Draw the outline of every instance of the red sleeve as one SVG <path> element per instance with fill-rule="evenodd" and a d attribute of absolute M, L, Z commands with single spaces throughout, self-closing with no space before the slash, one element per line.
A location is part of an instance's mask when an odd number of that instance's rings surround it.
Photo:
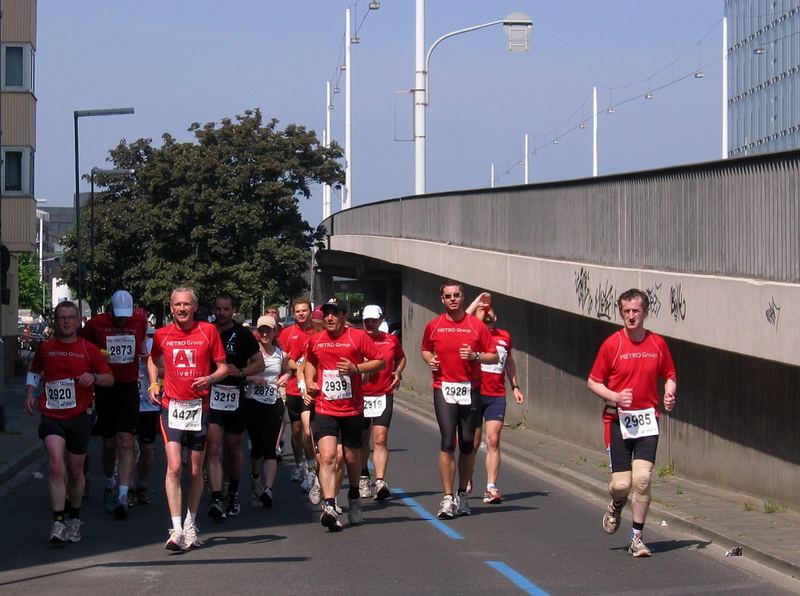
<path fill-rule="evenodd" d="M 432 332 L 434 324 L 438 318 L 433 320 L 426 325 L 423 336 L 421 344 L 421 350 L 432 352 L 435 351 L 432 340 Z"/>
<path fill-rule="evenodd" d="M 395 360 L 401 359 L 406 356 L 401 343 L 396 336 L 390 335 L 388 336 L 392 338 L 395 348 Z"/>
<path fill-rule="evenodd" d="M 289 352 L 289 346 L 287 346 L 288 337 L 290 333 L 291 326 L 286 326 L 288 327 L 283 328 L 280 333 L 278 337 L 278 344 L 282 351 L 288 354 Z"/>
<path fill-rule="evenodd" d="M 44 360 L 45 354 L 44 354 L 47 349 L 49 342 L 45 342 L 40 344 L 39 348 L 35 351 L 33 360 L 31 364 L 30 371 L 40 375 L 44 371 Z"/>
<path fill-rule="evenodd" d="M 99 338 L 95 329 L 96 325 L 96 320 L 94 316 L 88 320 L 80 332 L 80 336 L 87 340 L 93 344 L 99 346 Z"/>
<path fill-rule="evenodd" d="M 662 378 L 676 380 L 676 371 L 674 362 L 670 350 L 663 338 L 659 337 L 660 342 L 660 347 L 662 355 L 662 359 L 660 373 Z"/>
<path fill-rule="evenodd" d="M 310 363 L 316 368 L 318 368 L 319 362 L 318 358 L 316 354 L 313 350 L 317 342 L 316 339 L 319 336 L 312 336 L 306 343 L 303 351 L 305 360 Z"/>
<path fill-rule="evenodd" d="M 597 356 L 590 372 L 589 378 L 594 381 L 606 385 L 610 372 L 611 363 L 613 358 L 612 349 L 614 349 L 610 340 L 617 336 L 613 335 L 604 341 L 599 350 Z"/>
<path fill-rule="evenodd" d="M 158 329 L 154 335 L 152 344 L 150 354 L 154 361 L 158 359 L 163 353 L 161 344 L 163 335 L 164 335 L 163 328 Z"/>
<path fill-rule="evenodd" d="M 297 339 L 292 345 L 287 353 L 288 357 L 296 361 L 302 357 L 305 353 L 307 347 L 310 342 L 310 336 L 304 335 Z"/>
<path fill-rule="evenodd" d="M 226 362 L 226 354 L 219 334 L 214 328 L 214 333 L 210 334 L 211 338 L 210 351 L 213 361 L 217 363 Z"/>
<path fill-rule="evenodd" d="M 367 333 L 362 331 L 359 335 L 361 336 L 360 341 L 360 350 L 367 361 L 368 360 L 384 360 L 384 357 L 373 340 Z"/>

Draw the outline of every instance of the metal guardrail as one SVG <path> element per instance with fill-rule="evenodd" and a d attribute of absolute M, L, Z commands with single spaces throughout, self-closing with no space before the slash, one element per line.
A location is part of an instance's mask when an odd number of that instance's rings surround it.
<path fill-rule="evenodd" d="M 443 242 L 466 247 L 618 267 L 630 267 L 760 279 L 793 283 L 800 283 L 800 151 L 784 152 L 595 178 L 522 186 L 454 192 L 402 198 L 369 204 L 335 214 L 321 224 L 332 234 L 363 234 Z"/>

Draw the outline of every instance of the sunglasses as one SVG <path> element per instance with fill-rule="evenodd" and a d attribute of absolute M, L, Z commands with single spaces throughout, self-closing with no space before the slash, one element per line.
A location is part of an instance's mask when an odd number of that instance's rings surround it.
<path fill-rule="evenodd" d="M 445 299 L 457 299 L 461 297 L 461 292 L 457 292 L 455 293 L 448 294 L 444 294 L 441 296 Z"/>

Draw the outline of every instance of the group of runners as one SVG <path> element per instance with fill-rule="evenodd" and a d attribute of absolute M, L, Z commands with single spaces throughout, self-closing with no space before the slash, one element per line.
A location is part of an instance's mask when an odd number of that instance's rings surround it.
<path fill-rule="evenodd" d="M 92 426 L 90 411 L 94 402 L 97 419 L 96 430 L 103 438 L 104 508 L 118 519 L 126 519 L 130 505 L 149 503 L 148 481 L 157 430 L 163 438 L 166 457 L 165 491 L 172 525 L 164 548 L 178 552 L 202 545 L 196 523 L 206 481 L 210 492 L 208 516 L 218 521 L 239 515 L 245 431 L 250 442 L 250 491 L 255 504 L 271 508 L 286 410 L 294 462 L 290 476 L 321 509 L 320 523 L 333 533 L 343 528 L 338 497 L 347 472 L 347 518 L 353 526 L 363 522 L 362 498 L 383 501 L 392 495 L 386 476 L 393 397 L 408 361 L 399 340 L 386 331 L 381 307 L 369 304 L 362 309 L 363 329 L 348 325 L 348 305 L 335 297 L 314 310 L 308 299 L 294 299 L 291 308 L 295 323 L 282 329 L 275 307 L 256 320 L 255 331 L 234 321 L 237 303 L 229 293 L 214 298 L 214 324 L 197 319 L 198 297 L 192 288 L 178 286 L 169 297 L 172 322 L 154 331 L 128 291 L 116 291 L 109 311 L 91 318 L 81 332 L 77 307 L 69 301 L 54 309 L 55 338 L 41 345 L 29 368 L 25 409 L 32 415 L 36 401 L 42 415 L 39 434 L 46 446 L 50 470 L 49 485 L 53 515 L 50 542 L 78 542 L 81 538 L 80 507 L 85 485 L 85 462 Z M 450 281 L 441 284 L 440 297 L 445 311 L 425 326 L 420 352 L 432 375 L 434 409 L 441 437 L 438 460 L 443 495 L 437 517 L 444 520 L 471 513 L 469 502 L 476 452 L 483 440 L 487 449 L 484 503 L 497 504 L 504 499 L 497 485 L 500 462 L 500 437 L 505 417 L 507 380 L 517 404 L 524 402 L 513 357 L 511 334 L 500 328 L 490 294 L 483 292 L 467 307 L 462 284 Z M 624 327 L 604 342 L 589 376 L 589 389 L 603 400 L 606 444 L 612 471 L 611 500 L 603 517 L 603 529 L 610 534 L 618 530 L 622 510 L 632 490 L 633 524 L 629 552 L 636 557 L 651 555 L 641 537 L 650 501 L 649 482 L 658 441 L 659 392 L 655 383 L 664 378 L 664 410 L 675 407 L 675 368 L 665 340 L 643 328 L 648 309 L 647 295 L 635 289 L 620 295 L 618 304 Z M 180 481 L 184 464 L 188 470 L 188 495 L 184 500 Z M 373 485 L 368 465 L 371 445 L 375 480 Z M 138 436 L 139 465 L 134 454 L 134 436 Z"/>

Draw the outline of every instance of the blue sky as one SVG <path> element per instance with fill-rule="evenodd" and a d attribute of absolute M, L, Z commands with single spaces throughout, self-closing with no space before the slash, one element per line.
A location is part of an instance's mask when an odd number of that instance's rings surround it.
<path fill-rule="evenodd" d="M 523 134 L 539 148 L 530 160 L 531 183 L 591 176 L 591 128 L 563 133 L 591 115 L 591 86 L 599 86 L 599 108 L 633 99 L 599 118 L 599 171 L 600 175 L 718 159 L 721 154 L 721 106 L 722 0 L 586 0 L 535 2 L 528 0 L 428 0 L 426 10 L 426 47 L 444 33 L 524 11 L 535 23 L 528 54 L 508 54 L 502 27 L 493 27 L 448 39 L 432 55 L 428 117 L 428 192 L 489 186 L 491 163 L 496 163 L 496 185 L 522 184 Z M 50 205 L 70 205 L 74 191 L 73 110 L 134 106 L 136 115 L 80 119 L 81 172 L 106 165 L 107 150 L 120 140 L 149 137 L 157 141 L 165 131 L 187 141 L 189 123 L 215 121 L 256 107 L 285 124 L 302 124 L 322 135 L 325 115 L 325 81 L 338 75 L 347 2 L 335 0 L 171 0 L 167 1 L 39 0 L 36 87 L 38 106 L 36 169 L 36 194 Z M 400 137 L 410 137 L 412 105 L 407 91 L 414 85 L 415 1 L 381 0 L 381 8 L 366 15 L 352 51 L 353 118 L 353 206 L 414 193 L 414 143 L 394 141 L 396 121 Z M 344 144 L 344 97 L 338 94 L 333 113 L 333 139 Z M 321 220 L 321 191 L 316 189 L 310 201 L 303 201 L 302 211 L 313 225 Z M 362 22 L 368 1 L 352 2 L 354 26 Z M 662 86 L 651 101 L 635 97 Z M 690 75 L 699 65 L 706 75 L 700 80 Z"/>

